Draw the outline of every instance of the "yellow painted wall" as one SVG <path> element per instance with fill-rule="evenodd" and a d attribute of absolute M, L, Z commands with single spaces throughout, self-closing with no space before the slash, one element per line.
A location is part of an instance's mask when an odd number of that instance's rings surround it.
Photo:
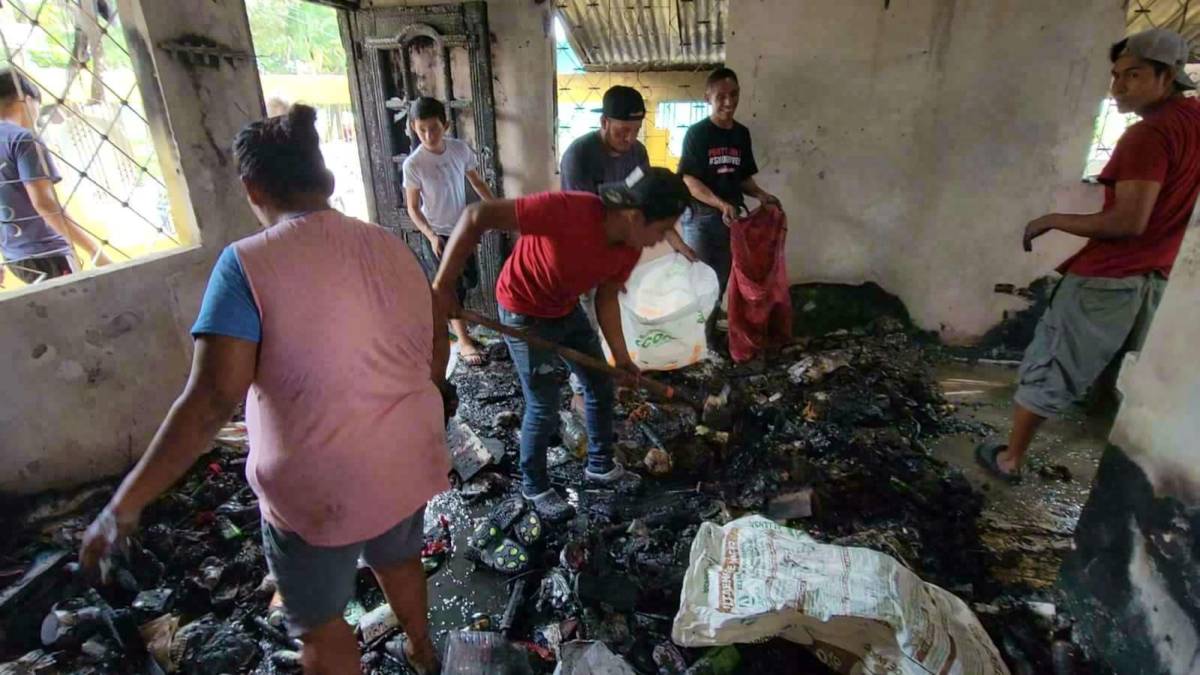
<path fill-rule="evenodd" d="M 559 73 L 557 77 L 559 104 L 573 104 L 586 110 L 600 107 L 604 91 L 615 85 L 631 86 L 640 90 L 646 102 L 647 114 L 643 127 L 642 136 L 652 165 L 676 169 L 679 158 L 668 152 L 669 129 L 660 128 L 656 123 L 656 109 L 659 101 L 683 101 L 703 99 L 704 85 L 708 71 L 685 72 L 681 71 L 661 72 L 619 72 Z M 559 153 L 563 151 L 566 147 L 559 147 Z"/>

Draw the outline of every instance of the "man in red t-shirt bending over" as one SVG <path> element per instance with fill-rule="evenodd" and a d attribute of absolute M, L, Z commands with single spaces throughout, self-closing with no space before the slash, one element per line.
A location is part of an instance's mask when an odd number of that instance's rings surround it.
<path fill-rule="evenodd" d="M 579 296 L 596 288 L 596 316 L 618 367 L 637 372 L 625 346 L 617 296 L 645 248 L 657 244 L 672 231 L 690 198 L 683 179 L 665 168 L 635 169 L 625 181 L 600 186 L 599 195 L 581 192 L 548 192 L 515 199 L 475 203 L 463 213 L 449 240 L 433 285 L 435 295 L 451 317 L 457 315 L 456 279 L 484 231 L 491 229 L 520 232 L 519 238 L 498 279 L 496 291 L 502 323 L 598 358 L 604 359 L 598 337 L 579 305 Z M 523 495 L 548 522 L 560 522 L 572 516 L 572 509 L 550 485 L 546 465 L 546 448 L 559 423 L 560 384 L 555 367 L 557 354 L 506 336 L 505 340 L 522 384 L 525 406 L 520 442 Z M 583 384 L 589 446 L 584 478 L 589 484 L 619 488 L 635 488 L 640 478 L 612 460 L 614 392 L 611 377 L 567 363 Z"/>
<path fill-rule="evenodd" d="M 1082 399 L 1103 370 L 1126 350 L 1139 350 L 1189 224 L 1200 189 L 1200 103 L 1181 94 L 1196 87 L 1184 70 L 1190 49 L 1179 33 L 1155 28 L 1132 36 L 1112 46 L 1112 93 L 1122 113 L 1137 113 L 1143 119 L 1125 131 L 1099 179 L 1106 189 L 1103 211 L 1089 215 L 1049 214 L 1029 223 L 1023 236 L 1027 251 L 1033 239 L 1055 229 L 1090 239 L 1085 246 L 1057 269 L 1063 276 L 1027 350 L 1020 369 L 1013 424 L 1007 444 L 982 444 L 975 450 L 978 461 L 996 475 L 1011 482 L 1019 479 L 1021 463 L 1041 422 Z"/>

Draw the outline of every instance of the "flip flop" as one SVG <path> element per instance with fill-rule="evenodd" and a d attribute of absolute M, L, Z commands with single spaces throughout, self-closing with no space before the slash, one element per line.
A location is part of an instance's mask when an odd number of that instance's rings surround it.
<path fill-rule="evenodd" d="M 1008 446 L 1000 443 L 981 443 L 975 447 L 975 457 L 977 462 L 993 476 L 1010 484 L 1016 484 L 1021 482 L 1021 474 L 1007 472 L 1000 468 L 997 460 L 998 454 Z"/>
<path fill-rule="evenodd" d="M 464 347 L 460 345 L 459 354 L 459 359 L 468 366 L 473 367 L 481 367 L 487 363 L 486 357 L 477 344 L 472 346 L 473 351 L 467 351 Z"/>

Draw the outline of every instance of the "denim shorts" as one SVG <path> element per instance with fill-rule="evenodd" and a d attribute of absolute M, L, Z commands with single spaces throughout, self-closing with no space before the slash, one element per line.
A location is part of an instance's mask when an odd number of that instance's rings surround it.
<path fill-rule="evenodd" d="M 424 544 L 424 506 L 386 532 L 372 539 L 343 546 L 325 547 L 309 545 L 299 535 L 275 527 L 264 520 L 262 524 L 264 554 L 284 604 L 284 614 L 290 636 L 299 637 L 342 615 L 354 593 L 359 556 L 374 569 L 389 567 L 419 556 Z"/>

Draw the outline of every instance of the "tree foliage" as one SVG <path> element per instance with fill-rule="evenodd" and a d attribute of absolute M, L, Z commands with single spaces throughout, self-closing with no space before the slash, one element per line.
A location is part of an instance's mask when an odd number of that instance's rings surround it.
<path fill-rule="evenodd" d="M 246 0 L 247 7 L 256 56 L 262 72 L 283 74 L 342 73 L 346 72 L 346 57 L 341 40 L 336 12 L 331 8 L 300 0 Z"/>

